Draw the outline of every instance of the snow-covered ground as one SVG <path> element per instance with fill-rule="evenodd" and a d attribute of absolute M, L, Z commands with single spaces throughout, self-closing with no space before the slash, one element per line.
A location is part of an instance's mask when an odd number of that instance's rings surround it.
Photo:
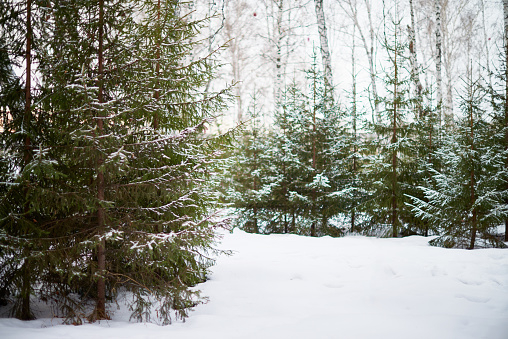
<path fill-rule="evenodd" d="M 328 338 L 451 339 L 508 338 L 508 250 L 490 249 L 469 251 L 437 248 L 429 246 L 425 238 L 382 239 L 361 237 L 329 238 L 311 238 L 292 235 L 252 235 L 236 230 L 233 234 L 225 234 L 221 247 L 235 251 L 233 256 L 219 258 L 210 280 L 198 287 L 211 299 L 208 303 L 197 307 L 187 320 L 169 326 L 141 323 L 127 323 L 127 310 L 116 310 L 112 321 L 76 326 L 57 325 L 58 319 L 43 319 L 27 322 L 10 319 L 0 319 L 0 338 L 30 339 L 61 338 L 155 339 L 159 338 L 196 339 L 241 339 Z"/>

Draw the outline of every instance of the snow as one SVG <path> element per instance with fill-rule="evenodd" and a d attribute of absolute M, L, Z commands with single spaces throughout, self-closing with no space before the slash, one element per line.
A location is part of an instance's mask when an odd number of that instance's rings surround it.
<path fill-rule="evenodd" d="M 274 338 L 325 338 L 456 339 L 504 339 L 508 337 L 508 250 L 488 249 L 470 251 L 445 249 L 428 246 L 428 238 L 416 236 L 396 239 L 383 239 L 352 236 L 341 238 L 311 238 L 293 235 L 254 235 L 235 230 L 232 234 L 226 233 L 220 247 L 234 251 L 234 255 L 220 257 L 208 281 L 197 287 L 210 299 L 208 303 L 198 306 L 186 321 L 167 326 L 145 323 L 128 323 L 128 310 L 114 308 L 113 320 L 79 326 L 59 325 L 60 320 L 47 318 L 26 322 L 13 319 L 0 319 L 0 337 L 4 339 L 13 338 L 106 338 L 110 339 L 173 338 L 183 339 Z"/>

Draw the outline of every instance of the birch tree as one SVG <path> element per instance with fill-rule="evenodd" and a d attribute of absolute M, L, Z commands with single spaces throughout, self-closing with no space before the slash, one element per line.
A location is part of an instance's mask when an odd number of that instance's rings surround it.
<path fill-rule="evenodd" d="M 505 83 L 504 112 L 505 142 L 505 150 L 507 153 L 507 157 L 505 161 L 505 165 L 508 170 L 508 0 L 503 0 L 504 27 L 504 53 L 505 57 L 504 74 Z M 508 241 L 508 217 L 505 220 L 505 241 Z M 508 190 L 508 182 L 506 187 Z M 504 203 L 508 203 L 507 199 Z"/>
<path fill-rule="evenodd" d="M 275 81 L 275 99 L 276 105 L 279 105 L 281 101 L 281 96 L 283 89 L 283 79 L 284 73 L 282 57 L 283 40 L 285 39 L 286 32 L 283 26 L 284 0 L 273 0 L 276 8 L 276 18 L 273 30 L 274 31 L 273 36 L 275 48 Z"/>
<path fill-rule="evenodd" d="M 327 33 L 327 29 L 325 19 L 323 4 L 323 0 L 315 0 L 315 8 L 317 19 L 318 29 L 320 40 L 320 48 L 324 73 L 324 77 L 326 89 L 333 101 L 333 80 L 331 62 L 331 57 L 330 53 Z"/>
<path fill-rule="evenodd" d="M 249 52 L 247 34 L 251 25 L 248 25 L 247 21 L 252 14 L 250 6 L 244 1 L 228 1 L 225 7 L 227 14 L 224 21 L 224 32 L 228 46 L 226 50 L 230 56 L 229 58 L 232 71 L 233 81 L 236 83 L 234 88 L 236 100 L 236 120 L 238 124 L 242 123 L 244 119 L 243 114 L 244 109 L 243 104 L 244 89 L 248 75 L 245 71 L 246 66 L 245 64 L 249 57 L 247 54 Z"/>
<path fill-rule="evenodd" d="M 439 111 L 438 116 L 439 126 L 441 126 L 443 118 L 443 114 L 442 85 L 442 40 L 441 17 L 441 0 L 434 0 L 436 25 L 435 29 L 436 43 L 435 47 L 436 49 L 435 55 L 436 73 L 436 95 L 438 111 Z"/>
<path fill-rule="evenodd" d="M 361 25 L 358 15 L 358 5 L 356 0 L 348 0 L 346 1 L 338 1 L 339 5 L 350 19 L 352 20 L 354 25 L 358 31 L 368 61 L 369 69 L 370 83 L 372 96 L 371 100 L 372 104 L 372 123 L 379 122 L 380 116 L 380 109 L 379 107 L 380 101 L 377 89 L 377 82 L 376 80 L 377 76 L 375 58 L 375 48 L 376 38 L 374 30 L 374 25 L 372 19 L 372 4 L 371 0 L 364 0 L 364 2 L 368 19 L 368 36 L 365 32 L 365 28 Z"/>
<path fill-rule="evenodd" d="M 423 86 L 420 81 L 419 70 L 417 55 L 417 49 L 415 29 L 415 20 L 414 11 L 413 0 L 409 0 L 410 8 L 411 25 L 408 29 L 409 33 L 409 49 L 410 53 L 411 75 L 412 80 L 415 86 L 418 118 L 422 118 L 422 94 Z"/>

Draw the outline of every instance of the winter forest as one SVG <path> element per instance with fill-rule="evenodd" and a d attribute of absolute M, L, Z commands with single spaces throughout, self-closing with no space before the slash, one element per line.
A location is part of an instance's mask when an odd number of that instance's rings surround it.
<path fill-rule="evenodd" d="M 332 240 L 377 239 L 427 247 L 445 256 L 472 258 L 470 253 L 490 253 L 507 258 L 508 222 L 508 0 L 0 0 L 0 314 L 25 321 L 36 319 L 43 304 L 64 324 L 78 325 L 112 320 L 114 305 L 127 298 L 127 320 L 165 324 L 183 320 L 210 300 L 195 286 L 204 286 L 220 270 L 212 272 L 218 258 L 236 255 L 219 240 L 237 239 L 248 250 L 252 239 L 287 239 L 288 248 L 296 244 L 315 246 Z M 508 268 L 503 265 L 503 278 L 490 279 L 508 287 Z M 10 325 L 0 324 L 0 335 Z"/>

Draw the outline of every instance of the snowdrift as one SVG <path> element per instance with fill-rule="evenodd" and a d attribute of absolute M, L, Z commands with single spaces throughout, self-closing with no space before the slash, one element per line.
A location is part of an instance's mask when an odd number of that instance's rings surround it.
<path fill-rule="evenodd" d="M 26 322 L 6 318 L 0 319 L 0 337 L 4 339 L 88 338 L 129 339 L 154 338 L 203 339 L 337 338 L 444 339 L 506 339 L 508 330 L 508 250 L 488 249 L 471 251 L 446 249 L 429 246 L 427 238 L 417 236 L 395 239 L 383 239 L 351 236 L 342 238 L 311 238 L 292 235 L 254 235 L 235 230 L 233 234 L 225 233 L 220 248 L 233 250 L 233 256 L 220 257 L 207 282 L 197 286 L 209 299 L 208 303 L 198 306 L 186 321 L 167 326 L 145 323 L 128 323 L 129 312 L 124 305 L 110 305 L 114 320 L 79 326 L 60 325 L 61 319 L 47 318 Z"/>

